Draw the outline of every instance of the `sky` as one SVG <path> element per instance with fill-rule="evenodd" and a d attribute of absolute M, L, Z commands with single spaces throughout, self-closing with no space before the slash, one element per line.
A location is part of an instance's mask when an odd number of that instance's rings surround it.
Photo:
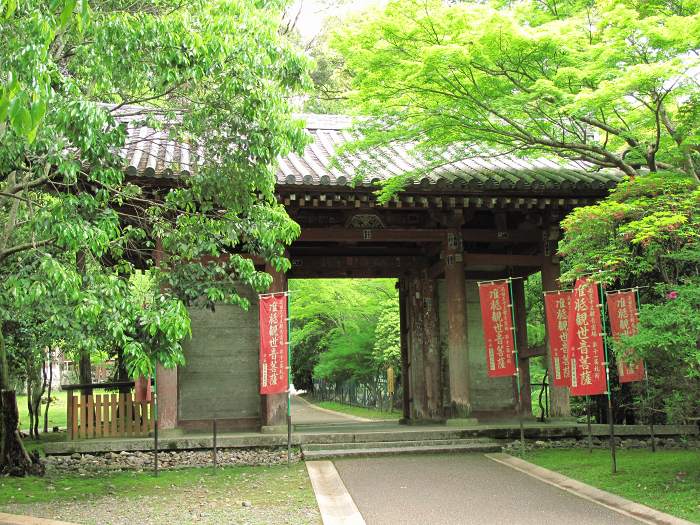
<path fill-rule="evenodd" d="M 386 4 L 387 0 L 296 0 L 289 12 L 295 15 L 301 9 L 297 23 L 297 27 L 304 41 L 307 42 L 311 40 L 321 31 L 325 19 L 329 16 L 342 16 L 348 13 L 361 10 L 372 5 L 381 5 Z"/>

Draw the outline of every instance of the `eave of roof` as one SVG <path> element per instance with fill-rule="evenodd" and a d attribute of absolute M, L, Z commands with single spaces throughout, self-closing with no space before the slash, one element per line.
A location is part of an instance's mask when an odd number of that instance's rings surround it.
<path fill-rule="evenodd" d="M 517 193 L 585 192 L 602 193 L 615 186 L 623 177 L 614 170 L 594 171 L 580 163 L 555 161 L 547 158 L 526 159 L 511 155 L 491 155 L 483 154 L 444 165 L 413 182 L 406 191 L 478 192 L 491 191 L 507 191 Z M 372 169 L 372 176 L 358 176 L 360 165 L 367 159 L 360 155 L 343 157 L 337 164 L 332 162 L 339 147 L 353 139 L 350 133 L 353 121 L 348 116 L 304 114 L 300 115 L 312 140 L 301 156 L 293 153 L 279 159 L 276 173 L 278 190 L 325 188 L 336 191 L 369 191 L 385 180 L 424 167 L 407 146 L 395 145 L 381 148 L 374 153 L 382 157 L 381 167 Z M 203 150 L 193 152 L 189 144 L 173 141 L 165 132 L 127 122 L 127 141 L 120 154 L 127 160 L 126 174 L 133 177 L 162 178 L 187 177 L 206 161 Z"/>

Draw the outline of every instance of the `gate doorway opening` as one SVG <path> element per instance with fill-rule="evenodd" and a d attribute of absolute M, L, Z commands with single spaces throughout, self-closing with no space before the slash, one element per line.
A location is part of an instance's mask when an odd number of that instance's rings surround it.
<path fill-rule="evenodd" d="M 401 341 L 401 321 L 397 280 L 388 278 L 342 278 L 338 279 L 289 279 L 292 353 L 292 380 L 296 395 L 292 395 L 292 420 L 296 428 L 304 428 L 353 425 L 364 423 L 397 424 L 403 412 L 403 395 Z"/>

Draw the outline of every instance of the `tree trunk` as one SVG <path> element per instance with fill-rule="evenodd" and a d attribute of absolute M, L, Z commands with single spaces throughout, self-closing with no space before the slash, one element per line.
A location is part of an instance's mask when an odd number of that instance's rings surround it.
<path fill-rule="evenodd" d="M 116 365 L 117 374 L 116 381 L 129 381 L 130 379 L 126 366 L 123 354 L 123 350 L 119 349 L 117 352 Z M 130 391 L 130 387 L 120 387 L 118 392 L 128 394 Z"/>
<path fill-rule="evenodd" d="M 92 384 L 91 362 L 91 358 L 89 353 L 85 352 L 81 354 L 79 360 L 79 379 L 81 384 Z M 82 388 L 81 391 L 82 395 L 92 395 L 92 388 Z"/>
<path fill-rule="evenodd" d="M 49 410 L 51 402 L 52 389 L 53 373 L 53 355 L 51 350 L 49 347 L 48 352 L 48 364 L 49 368 L 48 375 L 48 386 L 47 401 L 44 413 L 44 434 L 48 433 L 48 422 Z M 46 373 L 44 368 L 44 375 L 46 378 Z"/>
<path fill-rule="evenodd" d="M 10 476 L 44 475 L 44 467 L 40 462 L 36 451 L 31 458 L 23 446 L 18 427 L 19 417 L 15 392 L 11 390 L 2 390 L 0 397 L 2 403 L 0 409 L 3 431 L 0 452 L 0 472 Z"/>
<path fill-rule="evenodd" d="M 0 473 L 16 476 L 23 476 L 29 474 L 43 475 L 44 467 L 39 461 L 36 451 L 32 457 L 28 455 L 23 445 L 18 428 L 19 416 L 15 392 L 9 389 L 9 371 L 7 367 L 7 358 L 2 323 L 0 323 L 0 429 L 2 430 L 0 440 Z"/>
<path fill-rule="evenodd" d="M 41 400 L 45 392 L 46 388 L 45 360 L 42 359 L 41 366 L 41 373 L 36 375 L 37 382 L 35 384 L 32 400 L 33 404 L 33 413 L 32 428 L 35 439 L 39 440 L 39 424 L 41 413 Z"/>

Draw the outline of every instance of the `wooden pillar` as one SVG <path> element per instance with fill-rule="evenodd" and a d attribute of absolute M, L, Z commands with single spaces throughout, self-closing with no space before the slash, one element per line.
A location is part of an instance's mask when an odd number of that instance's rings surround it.
<path fill-rule="evenodd" d="M 163 430 L 176 428 L 178 419 L 177 407 L 178 409 L 178 372 L 176 367 L 167 369 L 158 363 L 156 366 L 156 392 L 158 407 L 158 427 Z"/>
<path fill-rule="evenodd" d="M 265 427 L 269 430 L 273 430 L 269 427 L 286 427 L 287 397 L 286 393 L 261 395 L 261 426 Z M 273 281 L 268 291 L 271 292 L 283 292 L 287 291 L 287 280 L 285 274 L 276 270 L 268 264 L 264 270 L 273 277 Z"/>
<path fill-rule="evenodd" d="M 570 406 L 570 401 L 568 388 L 564 387 L 554 387 L 552 383 L 553 374 L 550 368 L 551 360 L 549 340 L 546 336 L 546 353 L 545 366 L 549 371 L 550 397 L 550 415 L 553 417 L 567 417 L 571 415 Z M 548 259 L 542 266 L 542 277 L 543 291 L 554 291 L 559 289 L 558 279 L 560 275 L 560 269 L 559 262 Z"/>
<path fill-rule="evenodd" d="M 512 283 L 513 301 L 515 317 L 515 329 L 519 355 L 522 355 L 528 347 L 527 330 L 527 313 L 525 301 L 524 279 L 514 279 Z M 520 388 L 522 399 L 523 415 L 532 415 L 532 407 L 530 383 L 531 382 L 529 360 L 528 358 L 519 358 L 518 363 L 519 372 Z"/>
<path fill-rule="evenodd" d="M 442 403 L 441 370 L 440 347 L 440 338 L 438 316 L 437 288 L 435 280 L 428 277 L 425 271 L 421 280 L 421 285 L 423 296 L 423 313 L 424 319 L 423 348 L 424 373 L 426 388 L 426 409 L 425 418 L 432 420 L 443 420 Z"/>
<path fill-rule="evenodd" d="M 440 359 L 440 340 L 435 281 L 427 277 L 427 272 L 423 271 L 418 275 L 413 275 L 406 278 L 405 296 L 407 330 L 406 334 L 408 370 L 407 376 L 410 392 L 410 409 L 408 416 L 411 421 L 434 421 L 443 419 Z"/>
<path fill-rule="evenodd" d="M 412 394 L 410 384 L 410 363 L 408 347 L 408 331 L 409 329 L 407 315 L 407 305 L 408 297 L 407 282 L 405 278 L 400 278 L 398 282 L 400 319 L 400 337 L 401 359 L 402 406 L 403 416 L 403 422 L 408 422 L 411 417 L 411 396 Z"/>
<path fill-rule="evenodd" d="M 411 397 L 411 406 L 410 419 L 415 421 L 427 418 L 427 395 L 424 371 L 423 337 L 424 327 L 422 282 L 420 277 L 414 275 L 407 278 L 407 292 L 408 297 L 407 306 L 408 331 L 407 336 L 409 360 L 409 377 Z"/>
<path fill-rule="evenodd" d="M 156 392 L 158 407 L 158 428 L 162 430 L 173 429 L 177 427 L 178 421 L 178 371 L 177 367 L 167 369 L 157 363 L 156 366 Z M 164 254 L 161 239 L 156 239 L 153 254 L 153 260 L 156 267 L 160 266 L 164 259 Z"/>
<path fill-rule="evenodd" d="M 463 256 L 463 248 L 460 229 L 454 227 L 448 230 L 443 252 L 447 298 L 447 350 L 449 373 L 449 399 L 452 417 L 468 417 L 471 412 L 468 345 L 467 340 L 467 313 L 465 272 Z M 461 227 L 461 219 L 458 224 Z"/>

